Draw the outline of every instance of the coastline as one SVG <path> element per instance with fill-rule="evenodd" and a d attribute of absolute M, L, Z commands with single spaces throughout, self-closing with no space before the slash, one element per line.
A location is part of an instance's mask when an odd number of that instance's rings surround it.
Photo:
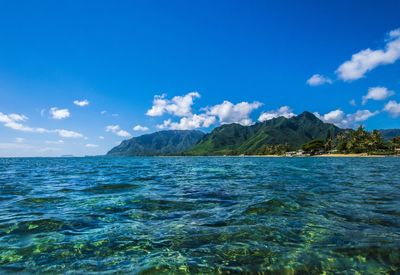
<path fill-rule="evenodd" d="M 285 157 L 289 158 L 308 157 L 319 157 L 328 158 L 330 157 L 335 158 L 339 157 L 358 158 L 370 158 L 370 157 L 374 158 L 391 157 L 396 157 L 393 155 L 370 155 L 363 153 L 359 153 L 361 154 L 325 154 L 310 156 L 305 155 L 301 156 L 297 156 L 273 155 L 250 155 L 240 156 L 243 157 Z"/>
<path fill-rule="evenodd" d="M 345 157 L 350 158 L 374 158 L 395 157 L 399 157 L 399 155 L 371 155 L 364 153 L 353 153 L 349 154 L 330 154 L 312 155 L 314 156 L 306 155 L 291 156 L 281 155 L 175 155 L 165 156 L 159 155 L 161 156 L 154 156 L 157 157 L 237 157 L 239 158 L 246 157 L 263 158 L 261 157 L 270 158 L 298 158 L 313 157 L 330 158 L 328 157 L 337 158 Z"/>
<path fill-rule="evenodd" d="M 391 157 L 394 155 L 370 155 L 363 153 L 359 153 L 361 154 L 326 154 L 316 155 L 312 157 L 347 157 L 352 158 L 356 157 L 366 158 L 371 157 L 376 158 L 387 157 Z"/>

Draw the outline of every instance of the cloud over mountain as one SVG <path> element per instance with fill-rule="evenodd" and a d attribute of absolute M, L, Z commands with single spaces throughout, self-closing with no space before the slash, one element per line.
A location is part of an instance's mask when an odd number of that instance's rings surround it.
<path fill-rule="evenodd" d="M 117 136 L 124 137 L 131 137 L 131 134 L 125 130 L 121 129 L 122 128 L 118 125 L 109 125 L 107 126 L 106 127 L 106 132 L 110 132 L 116 134 Z"/>
<path fill-rule="evenodd" d="M 144 132 L 149 130 L 149 128 L 145 126 L 139 125 L 137 125 L 132 128 L 134 131 L 140 131 Z"/>
<path fill-rule="evenodd" d="M 295 116 L 292 109 L 288 106 L 282 106 L 277 110 L 273 110 L 264 112 L 259 116 L 258 121 L 261 122 L 272 119 L 278 117 L 282 116 L 288 118 Z"/>
<path fill-rule="evenodd" d="M 323 115 L 321 115 L 317 112 L 314 113 L 318 118 L 325 122 L 334 124 L 335 125 L 341 128 L 353 128 L 359 125 L 358 124 L 358 123 L 363 122 L 379 113 L 378 111 L 372 112 L 368 110 L 359 110 L 354 113 L 350 114 L 346 114 L 342 110 L 338 109 L 331 111 Z"/>
<path fill-rule="evenodd" d="M 188 116 L 192 114 L 192 107 L 195 98 L 200 98 L 200 94 L 197 92 L 191 92 L 183 96 L 175 96 L 170 100 L 166 98 L 166 94 L 154 96 L 153 103 L 152 107 L 146 112 L 146 115 L 154 117 L 163 115 L 167 113 L 172 115 L 181 117 Z"/>
<path fill-rule="evenodd" d="M 253 124 L 253 122 L 250 117 L 251 112 L 259 108 L 263 104 L 256 101 L 250 103 L 248 102 L 242 102 L 234 104 L 229 101 L 225 100 L 220 104 L 205 108 L 207 115 L 216 116 L 221 124 L 233 123 L 237 123 L 245 126 Z"/>

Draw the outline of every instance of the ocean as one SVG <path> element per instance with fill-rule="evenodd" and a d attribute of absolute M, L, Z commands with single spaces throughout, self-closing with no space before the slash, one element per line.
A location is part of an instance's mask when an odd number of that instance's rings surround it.
<path fill-rule="evenodd" d="M 340 273 L 353 274 L 357 272 L 374 274 L 400 272 L 400 158 L 279 158 L 257 157 L 88 157 L 80 158 L 0 158 L 0 273 L 91 273 L 120 274 L 251 273 Z"/>

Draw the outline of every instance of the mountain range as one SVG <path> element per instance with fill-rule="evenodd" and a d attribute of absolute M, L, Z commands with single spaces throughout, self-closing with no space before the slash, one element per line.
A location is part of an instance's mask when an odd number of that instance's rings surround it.
<path fill-rule="evenodd" d="M 400 136 L 400 129 L 382 129 L 378 131 L 381 133 L 383 139 L 388 141 L 396 137 Z"/>
<path fill-rule="evenodd" d="M 180 154 L 190 149 L 202 139 L 205 134 L 203 132 L 196 130 L 166 130 L 131 138 L 131 139 L 122 141 L 121 144 L 111 149 L 107 154 L 110 156 L 145 156 L 168 155 L 175 155 Z"/>
<path fill-rule="evenodd" d="M 324 140 L 330 137 L 335 137 L 339 132 L 344 131 L 332 124 L 325 123 L 309 112 L 305 112 L 292 118 L 279 117 L 249 126 L 244 126 L 237 124 L 231 124 L 223 125 L 214 129 L 210 134 L 205 135 L 199 143 L 191 149 L 186 152 L 187 155 L 226 155 L 249 154 L 258 154 L 267 147 L 273 145 L 286 145 L 289 150 L 298 149 L 304 144 L 313 140 L 320 139 Z"/>
<path fill-rule="evenodd" d="M 342 129 L 332 124 L 324 122 L 311 113 L 306 111 L 301 114 L 290 118 L 280 117 L 275 118 L 249 126 L 245 126 L 238 124 L 227 124 L 217 127 L 207 134 L 197 130 L 169 130 L 161 131 L 132 138 L 124 141 L 119 145 L 110 150 L 106 155 L 113 156 L 146 156 L 169 155 L 212 155 L 267 154 L 268 150 L 277 146 L 284 146 L 284 150 L 295 150 L 301 148 L 302 145 L 312 141 L 334 139 L 339 133 L 344 132 L 353 131 L 350 129 Z M 388 129 L 386 130 L 379 130 L 384 140 L 391 140 L 393 137 L 400 136 L 400 129 Z"/>

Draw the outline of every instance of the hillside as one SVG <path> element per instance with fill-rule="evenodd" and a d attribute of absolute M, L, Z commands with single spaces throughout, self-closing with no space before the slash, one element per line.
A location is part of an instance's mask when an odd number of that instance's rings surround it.
<path fill-rule="evenodd" d="M 122 141 L 121 144 L 111 149 L 107 154 L 109 156 L 143 156 L 166 155 L 177 155 L 191 148 L 200 141 L 204 134 L 203 132 L 195 130 L 192 131 L 188 130 L 169 130 L 167 131 L 161 131 L 132 138 L 131 139 Z"/>
<path fill-rule="evenodd" d="M 187 155 L 216 155 L 259 154 L 264 152 L 268 146 L 277 145 L 286 145 L 288 149 L 297 149 L 307 142 L 318 139 L 325 140 L 330 137 L 334 137 L 343 130 L 337 127 L 332 124 L 324 123 L 313 114 L 309 112 L 304 112 L 296 117 L 288 118 L 280 117 L 250 126 L 243 126 L 236 124 L 223 125 L 215 129 L 204 137 L 201 142 L 192 149 L 186 152 Z"/>
<path fill-rule="evenodd" d="M 383 139 L 386 140 L 390 140 L 396 137 L 400 136 L 400 129 L 383 129 L 378 131 L 381 133 Z"/>

